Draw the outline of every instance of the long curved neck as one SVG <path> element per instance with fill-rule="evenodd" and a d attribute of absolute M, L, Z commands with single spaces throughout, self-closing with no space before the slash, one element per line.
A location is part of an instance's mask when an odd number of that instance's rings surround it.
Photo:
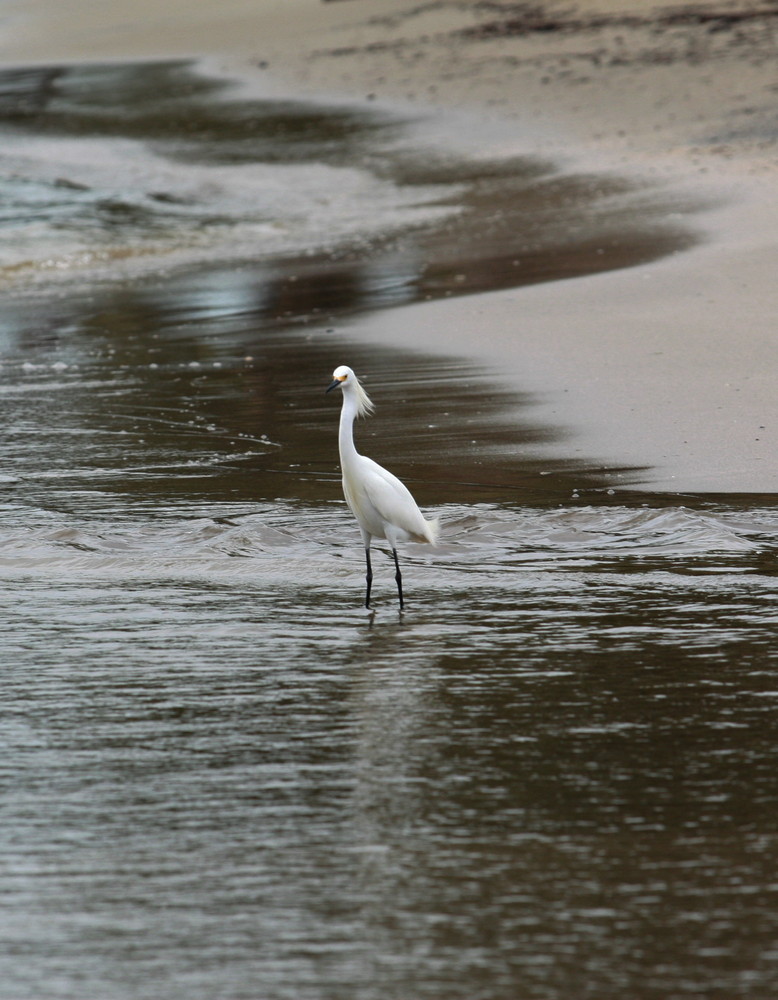
<path fill-rule="evenodd" d="M 353 438 L 353 425 L 357 412 L 357 400 L 348 393 L 344 391 L 339 426 L 339 450 L 342 467 L 358 455 Z"/>

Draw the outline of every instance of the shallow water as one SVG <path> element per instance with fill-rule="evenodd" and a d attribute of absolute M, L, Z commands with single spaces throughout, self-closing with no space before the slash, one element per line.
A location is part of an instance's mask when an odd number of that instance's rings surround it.
<path fill-rule="evenodd" d="M 533 452 L 543 435 L 497 418 L 510 403 L 465 366 L 385 354 L 372 357 L 371 390 L 380 408 L 360 430 L 364 448 L 402 472 L 445 525 L 440 549 L 408 545 L 403 556 L 408 610 L 398 614 L 389 559 L 376 555 L 375 615 L 362 610 L 362 559 L 357 529 L 340 498 L 335 455 L 336 400 L 324 395 L 329 356 L 362 363 L 361 351 L 323 333 L 259 337 L 242 316 L 243 333 L 204 339 L 202 325 L 159 322 L 149 342 L 110 336 L 106 314 L 63 337 L 23 348 L 4 368 L 0 569 L 4 599 L 4 911 L 0 933 L 8 957 L 0 997 L 196 998 L 623 997 L 774 996 L 778 929 L 774 865 L 778 787 L 775 753 L 778 514 L 769 498 L 703 499 L 612 494 L 586 470 L 546 470 Z M 468 412 L 467 439 L 452 432 Z"/>
<path fill-rule="evenodd" d="M 341 255 L 172 274 L 162 279 L 86 286 L 57 298 L 5 301 L 0 382 L 0 568 L 4 722 L 0 997 L 10 1000 L 180 1000 L 344 1000 L 577 998 L 774 997 L 778 988 L 778 885 L 775 881 L 778 513 L 774 497 L 648 496 L 612 489 L 610 471 L 543 458 L 550 431 L 532 422 L 530 401 L 465 361 L 362 347 L 341 316 L 421 295 L 462 291 L 444 256 L 453 243 L 429 231 L 423 271 L 403 240 L 393 248 L 396 271 Z M 377 545 L 374 615 L 363 610 L 363 566 L 358 531 L 341 499 L 336 460 L 337 400 L 323 394 L 333 366 L 344 361 L 365 374 L 377 415 L 359 426 L 360 447 L 407 479 L 421 503 L 445 523 L 440 547 L 407 546 L 402 555 L 408 608 L 398 613 L 391 564 Z M 440 289 L 419 286 L 429 272 L 449 275 Z M 378 280 L 402 273 L 417 275 L 407 283 Z"/>

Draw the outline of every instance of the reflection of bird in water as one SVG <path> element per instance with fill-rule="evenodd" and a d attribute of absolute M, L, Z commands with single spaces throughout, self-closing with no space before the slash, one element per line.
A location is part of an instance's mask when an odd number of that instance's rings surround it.
<path fill-rule="evenodd" d="M 339 431 L 339 447 L 343 489 L 346 501 L 360 526 L 366 553 L 366 595 L 365 606 L 369 608 L 373 574 L 371 565 L 370 546 L 372 538 L 385 538 L 390 544 L 394 558 L 400 608 L 404 606 L 401 575 L 396 548 L 398 542 L 411 541 L 436 543 L 438 532 L 438 521 L 425 519 L 408 489 L 398 478 L 372 460 L 358 453 L 353 441 L 353 424 L 355 417 L 369 415 L 373 409 L 373 405 L 352 369 L 341 365 L 333 373 L 333 380 L 326 392 L 340 387 L 343 396 Z"/>

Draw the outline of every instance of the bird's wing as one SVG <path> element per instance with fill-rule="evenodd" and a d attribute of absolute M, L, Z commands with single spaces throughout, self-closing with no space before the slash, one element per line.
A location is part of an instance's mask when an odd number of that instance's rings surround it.
<path fill-rule="evenodd" d="M 365 497 L 383 522 L 385 527 L 390 526 L 399 530 L 401 541 L 405 535 L 409 540 L 426 541 L 430 539 L 430 529 L 409 490 L 398 478 L 371 459 L 361 456 L 364 463 L 361 468 L 362 490 Z"/>

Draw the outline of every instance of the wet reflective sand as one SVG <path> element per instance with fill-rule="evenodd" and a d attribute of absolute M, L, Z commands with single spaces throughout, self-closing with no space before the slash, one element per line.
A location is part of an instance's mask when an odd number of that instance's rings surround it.
<path fill-rule="evenodd" d="M 0 70 L 0 235 L 0 280 L 8 287 L 50 293 L 52 285 L 97 278 L 108 281 L 201 264 L 210 274 L 219 262 L 287 261 L 286 278 L 319 275 L 323 256 L 329 278 L 361 279 L 360 304 L 382 305 L 599 272 L 654 259 L 694 242 L 687 222 L 692 206 L 677 204 L 668 193 L 643 189 L 614 177 L 569 173 L 532 155 L 489 157 L 497 137 L 486 132 L 466 156 L 431 136 L 423 114 L 412 120 L 379 109 L 256 98 L 227 80 L 203 76 L 187 63 L 173 62 Z M 318 287 L 317 306 L 325 307 Z"/>
<path fill-rule="evenodd" d="M 477 1000 L 776 996 L 778 924 L 774 870 L 778 785 L 775 756 L 777 519 L 774 496 L 680 497 L 611 492 L 609 473 L 577 460 L 549 466 L 541 448 L 550 431 L 533 423 L 529 402 L 463 360 L 363 348 L 339 319 L 396 300 L 369 275 L 399 274 L 412 258 L 404 242 L 396 271 L 340 260 L 301 259 L 77 289 L 59 299 L 5 304 L 0 412 L 0 583 L 3 593 L 4 819 L 1 996 L 13 1000 L 116 998 L 267 1000 L 454 998 Z M 403 556 L 408 610 L 397 613 L 391 562 L 376 552 L 375 615 L 362 610 L 363 565 L 357 528 L 341 499 L 336 456 L 337 403 L 323 391 L 338 362 L 363 372 L 378 412 L 358 428 L 360 447 L 408 480 L 422 505 L 445 522 L 441 547 L 407 546 Z M 415 278 L 398 297 L 422 294 Z"/>

